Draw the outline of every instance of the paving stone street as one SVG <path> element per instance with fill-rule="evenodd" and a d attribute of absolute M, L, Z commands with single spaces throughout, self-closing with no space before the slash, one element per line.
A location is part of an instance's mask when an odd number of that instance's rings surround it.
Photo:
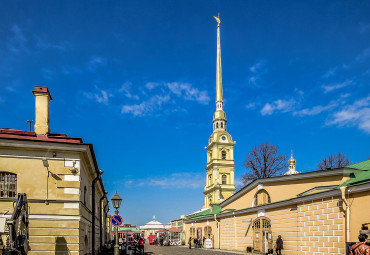
<path fill-rule="evenodd" d="M 145 245 L 145 255 L 226 255 L 247 254 L 251 254 L 253 253 L 233 252 L 210 249 L 193 249 L 195 248 L 190 249 L 189 250 L 187 246 L 161 246 Z M 102 254 L 104 255 L 113 255 L 113 249 L 112 251 L 105 253 Z"/>
<path fill-rule="evenodd" d="M 222 251 L 218 250 L 208 249 L 193 249 L 195 248 L 190 249 L 189 250 L 187 246 L 161 246 L 145 245 L 145 255 L 198 255 L 227 255 L 246 254 L 244 253 L 238 253 Z"/>

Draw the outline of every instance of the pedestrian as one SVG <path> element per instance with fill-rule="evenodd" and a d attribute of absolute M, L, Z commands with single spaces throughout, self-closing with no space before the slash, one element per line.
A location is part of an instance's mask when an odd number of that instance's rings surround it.
<path fill-rule="evenodd" d="M 189 237 L 189 242 L 188 240 L 189 248 L 190 250 L 191 248 L 191 243 L 192 239 L 193 238 Z"/>
<path fill-rule="evenodd" d="M 280 234 L 279 236 L 278 234 L 278 237 L 276 241 L 276 253 L 277 255 L 281 255 L 281 251 L 283 248 L 283 241 Z"/>
<path fill-rule="evenodd" d="M 360 234 L 358 238 L 359 240 L 359 242 L 351 246 L 350 251 L 350 255 L 370 255 L 370 248 L 369 246 L 365 244 L 368 237 L 366 234 Z"/>
<path fill-rule="evenodd" d="M 194 248 L 197 248 L 198 242 L 197 243 L 197 238 L 194 238 Z"/>

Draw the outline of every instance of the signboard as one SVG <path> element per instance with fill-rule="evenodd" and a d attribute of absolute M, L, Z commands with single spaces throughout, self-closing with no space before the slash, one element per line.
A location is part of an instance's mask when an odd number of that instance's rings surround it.
<path fill-rule="evenodd" d="M 119 215 L 113 215 L 111 218 L 111 222 L 113 226 L 120 226 L 123 222 L 123 220 L 121 216 Z"/>
<path fill-rule="evenodd" d="M 211 249 L 213 248 L 212 241 L 211 239 L 205 239 L 204 244 L 204 248 Z"/>

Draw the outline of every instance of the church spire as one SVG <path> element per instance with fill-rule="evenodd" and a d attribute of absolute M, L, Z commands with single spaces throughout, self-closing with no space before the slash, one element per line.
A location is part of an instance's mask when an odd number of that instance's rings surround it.
<path fill-rule="evenodd" d="M 221 52 L 220 33 L 220 24 L 221 22 L 218 13 L 218 17 L 214 16 L 218 24 L 217 25 L 217 51 L 216 70 L 216 110 L 223 110 L 223 97 L 222 78 L 222 73 L 221 56 Z"/>

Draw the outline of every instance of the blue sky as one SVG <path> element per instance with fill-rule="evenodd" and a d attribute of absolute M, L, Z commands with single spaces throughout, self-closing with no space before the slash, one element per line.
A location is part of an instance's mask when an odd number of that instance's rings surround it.
<path fill-rule="evenodd" d="M 204 148 L 212 131 L 212 116 L 215 109 L 216 23 L 212 17 L 220 11 L 224 97 L 229 131 L 236 143 L 235 150 L 236 176 L 237 182 L 246 170 L 242 166 L 246 154 L 255 145 L 265 142 L 276 144 L 282 153 L 289 154 L 293 148 L 298 171 L 312 171 L 323 158 L 332 153 L 343 152 L 354 162 L 365 160 L 369 156 L 370 126 L 370 1 L 246 1 L 0 1 L 0 126 L 28 130 L 27 120 L 34 119 L 34 98 L 31 92 L 35 85 L 48 86 L 53 97 L 51 104 L 51 131 L 81 137 L 87 142 L 94 144 L 99 166 L 105 172 L 103 178 L 110 198 L 116 189 L 123 198 L 121 213 L 126 223 L 141 225 L 151 220 L 153 214 L 162 223 L 202 208 L 205 179 L 206 153 Z"/>

